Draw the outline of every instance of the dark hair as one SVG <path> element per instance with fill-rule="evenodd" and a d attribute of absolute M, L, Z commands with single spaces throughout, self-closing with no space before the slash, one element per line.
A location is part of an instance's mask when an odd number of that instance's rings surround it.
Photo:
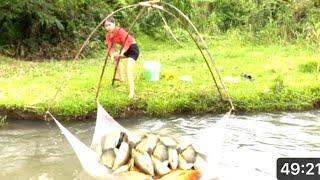
<path fill-rule="evenodd" d="M 115 23 L 115 21 L 113 17 L 111 16 L 109 17 L 105 20 L 110 22 Z"/>

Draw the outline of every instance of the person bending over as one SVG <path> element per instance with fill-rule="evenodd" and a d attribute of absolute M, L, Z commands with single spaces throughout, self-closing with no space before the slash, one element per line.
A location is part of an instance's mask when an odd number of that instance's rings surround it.
<path fill-rule="evenodd" d="M 121 58 L 125 58 L 127 59 L 126 68 L 126 73 L 128 82 L 129 90 L 129 98 L 133 98 L 135 96 L 134 79 L 133 71 L 134 65 L 138 58 L 139 54 L 139 49 L 132 35 L 128 34 L 122 27 L 116 26 L 114 19 L 111 17 L 104 22 L 104 24 L 106 31 L 105 39 L 106 43 L 107 50 L 109 53 L 112 60 L 115 65 L 115 66 L 119 65 L 116 69 L 116 71 L 115 80 L 122 81 L 123 81 L 122 75 L 121 74 L 121 70 L 119 62 Z M 112 48 L 114 44 L 119 44 L 121 47 L 121 53 L 117 52 Z"/>

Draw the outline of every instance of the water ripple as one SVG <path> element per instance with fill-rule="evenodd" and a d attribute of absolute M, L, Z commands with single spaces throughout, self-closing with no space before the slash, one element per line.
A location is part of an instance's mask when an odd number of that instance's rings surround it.
<path fill-rule="evenodd" d="M 138 131 L 141 130 L 147 130 L 163 134 L 168 134 L 193 138 L 199 137 L 200 132 L 207 130 L 215 131 L 206 139 L 208 147 L 215 146 L 216 151 L 212 152 L 217 158 L 217 171 L 221 180 L 232 179 L 264 179 L 268 180 L 276 179 L 275 172 L 275 164 L 278 157 L 320 157 L 320 111 L 308 111 L 310 112 L 288 113 L 280 113 L 274 114 L 270 113 L 235 116 L 234 115 L 227 119 L 222 123 L 220 119 L 222 116 L 213 116 L 209 115 L 200 117 L 195 116 L 185 117 L 172 117 L 165 119 L 156 119 L 144 118 L 136 120 L 132 119 L 118 121 L 124 126 L 130 130 Z M 81 167 L 74 153 L 66 140 L 55 125 L 42 122 L 15 121 L 10 123 L 6 128 L 0 130 L 0 175 L 0 179 L 37 179 L 41 178 L 54 179 L 76 179 L 81 173 Z M 94 129 L 94 121 L 90 122 L 64 123 L 64 125 L 82 141 L 86 144 L 90 143 Z"/>

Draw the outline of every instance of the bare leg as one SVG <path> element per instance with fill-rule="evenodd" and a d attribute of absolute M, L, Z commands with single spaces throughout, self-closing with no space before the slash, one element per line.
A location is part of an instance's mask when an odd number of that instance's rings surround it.
<path fill-rule="evenodd" d="M 127 58 L 126 72 L 128 81 L 129 91 L 129 98 L 133 98 L 135 94 L 134 86 L 134 82 L 133 69 L 135 64 L 135 60 L 129 57 L 130 58 Z"/>
<path fill-rule="evenodd" d="M 119 59 L 114 59 L 113 63 L 114 63 L 115 66 L 119 65 L 118 66 L 116 69 L 115 80 L 123 81 L 121 74 L 120 57 Z"/>

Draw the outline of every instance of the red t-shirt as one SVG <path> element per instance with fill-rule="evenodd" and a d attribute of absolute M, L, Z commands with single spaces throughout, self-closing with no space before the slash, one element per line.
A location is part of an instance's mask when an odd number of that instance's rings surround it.
<path fill-rule="evenodd" d="M 107 32 L 105 36 L 106 43 L 108 52 L 113 52 L 112 43 L 112 42 L 118 44 L 119 44 L 123 47 L 123 51 L 121 52 L 126 52 L 133 43 L 134 41 L 133 37 L 130 34 L 128 35 L 128 32 L 126 32 L 123 28 L 116 26 L 113 32 Z M 127 39 L 125 38 L 127 37 Z"/>

